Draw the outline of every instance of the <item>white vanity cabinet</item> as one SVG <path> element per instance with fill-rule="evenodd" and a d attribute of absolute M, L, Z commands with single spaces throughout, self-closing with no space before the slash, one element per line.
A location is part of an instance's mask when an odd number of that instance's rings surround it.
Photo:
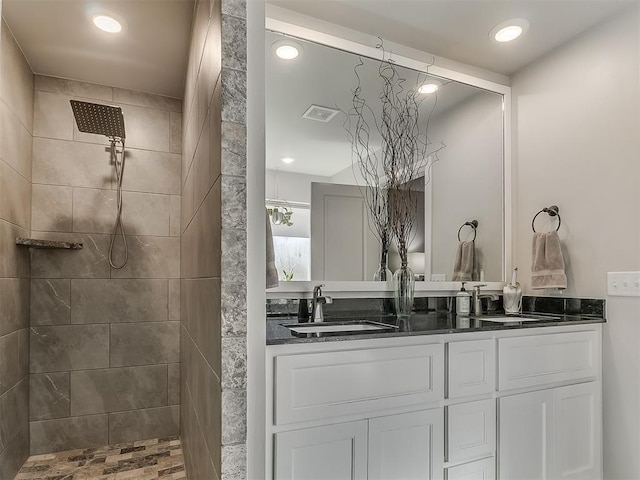
<path fill-rule="evenodd" d="M 335 479 L 408 480 L 463 480 L 564 479 L 594 480 L 602 477 L 601 412 L 601 325 L 594 324 L 358 340 L 272 346 L 268 349 L 267 462 L 268 480 Z"/>

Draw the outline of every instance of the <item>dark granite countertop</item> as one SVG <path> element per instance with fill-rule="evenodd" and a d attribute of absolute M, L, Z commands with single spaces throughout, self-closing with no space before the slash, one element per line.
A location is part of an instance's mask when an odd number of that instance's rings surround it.
<path fill-rule="evenodd" d="M 522 315 L 540 317 L 539 321 L 519 322 L 516 316 L 513 322 L 505 324 L 467 317 L 458 317 L 454 314 L 443 312 L 431 312 L 429 313 L 414 313 L 409 320 L 398 322 L 394 316 L 376 316 L 354 317 L 326 320 L 324 322 L 364 320 L 382 323 L 398 327 L 386 332 L 352 333 L 325 333 L 296 336 L 285 325 L 297 323 L 297 317 L 272 317 L 267 319 L 266 344 L 273 345 L 368 339 L 423 335 L 446 334 L 500 330 L 506 330 L 602 323 L 606 321 L 602 316 L 590 315 L 545 314 L 537 312 Z M 548 320 L 544 317 L 554 317 Z M 491 316 L 500 316 L 495 313 Z"/>

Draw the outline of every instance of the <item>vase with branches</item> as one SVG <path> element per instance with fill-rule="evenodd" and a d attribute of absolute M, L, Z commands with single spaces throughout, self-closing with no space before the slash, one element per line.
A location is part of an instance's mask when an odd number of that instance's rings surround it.
<path fill-rule="evenodd" d="M 430 117 L 435 107 L 435 100 L 422 116 L 419 110 L 426 97 L 418 90 L 427 74 L 418 75 L 414 85 L 409 85 L 406 78 L 401 75 L 398 67 L 385 51 L 381 42 L 378 46 L 382 53 L 381 58 L 378 62 L 377 75 L 381 85 L 377 100 L 381 105 L 379 111 L 373 108 L 373 101 L 364 98 L 360 72 L 364 65 L 362 58 L 354 69 L 357 81 L 347 122 L 354 163 L 367 186 L 363 195 L 373 221 L 375 231 L 384 253 L 385 249 L 384 239 L 393 239 L 397 246 L 401 265 L 393 275 L 395 308 L 397 316 L 402 319 L 411 315 L 415 284 L 415 277 L 408 265 L 408 248 L 414 236 L 419 195 L 415 185 L 417 180 L 423 178 L 425 185 L 430 179 L 430 168 L 445 144 L 431 145 L 427 134 Z M 380 140 L 380 148 L 374 148 L 373 135 Z"/>

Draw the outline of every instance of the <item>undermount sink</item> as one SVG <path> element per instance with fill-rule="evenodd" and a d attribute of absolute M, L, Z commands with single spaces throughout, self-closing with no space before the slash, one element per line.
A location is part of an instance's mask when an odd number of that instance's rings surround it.
<path fill-rule="evenodd" d="M 536 322 L 545 321 L 556 321 L 560 320 L 560 317 L 554 316 L 521 315 L 520 315 L 504 315 L 500 316 L 480 316 L 472 317 L 476 320 L 479 320 L 487 322 L 504 323 Z"/>
<path fill-rule="evenodd" d="M 305 336 L 303 335 L 340 334 L 370 333 L 396 330 L 396 326 L 370 321 L 351 321 L 347 322 L 333 322 L 311 323 L 301 323 L 285 325 L 294 335 Z"/>

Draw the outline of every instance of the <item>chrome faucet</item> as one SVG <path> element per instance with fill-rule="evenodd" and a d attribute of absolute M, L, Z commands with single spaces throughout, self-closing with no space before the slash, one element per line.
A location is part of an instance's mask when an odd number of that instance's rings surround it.
<path fill-rule="evenodd" d="M 312 310 L 312 322 L 322 322 L 324 321 L 322 304 L 332 304 L 332 297 L 322 295 L 322 288 L 326 285 L 323 284 L 315 286 L 313 291 Z"/>
<path fill-rule="evenodd" d="M 482 304 L 482 298 L 489 298 L 492 300 L 498 300 L 499 296 L 495 294 L 491 294 L 481 295 L 480 292 L 481 287 L 488 286 L 485 284 L 473 285 L 473 299 L 472 297 L 473 305 L 473 314 L 477 316 L 479 315 L 483 315 Z"/>

